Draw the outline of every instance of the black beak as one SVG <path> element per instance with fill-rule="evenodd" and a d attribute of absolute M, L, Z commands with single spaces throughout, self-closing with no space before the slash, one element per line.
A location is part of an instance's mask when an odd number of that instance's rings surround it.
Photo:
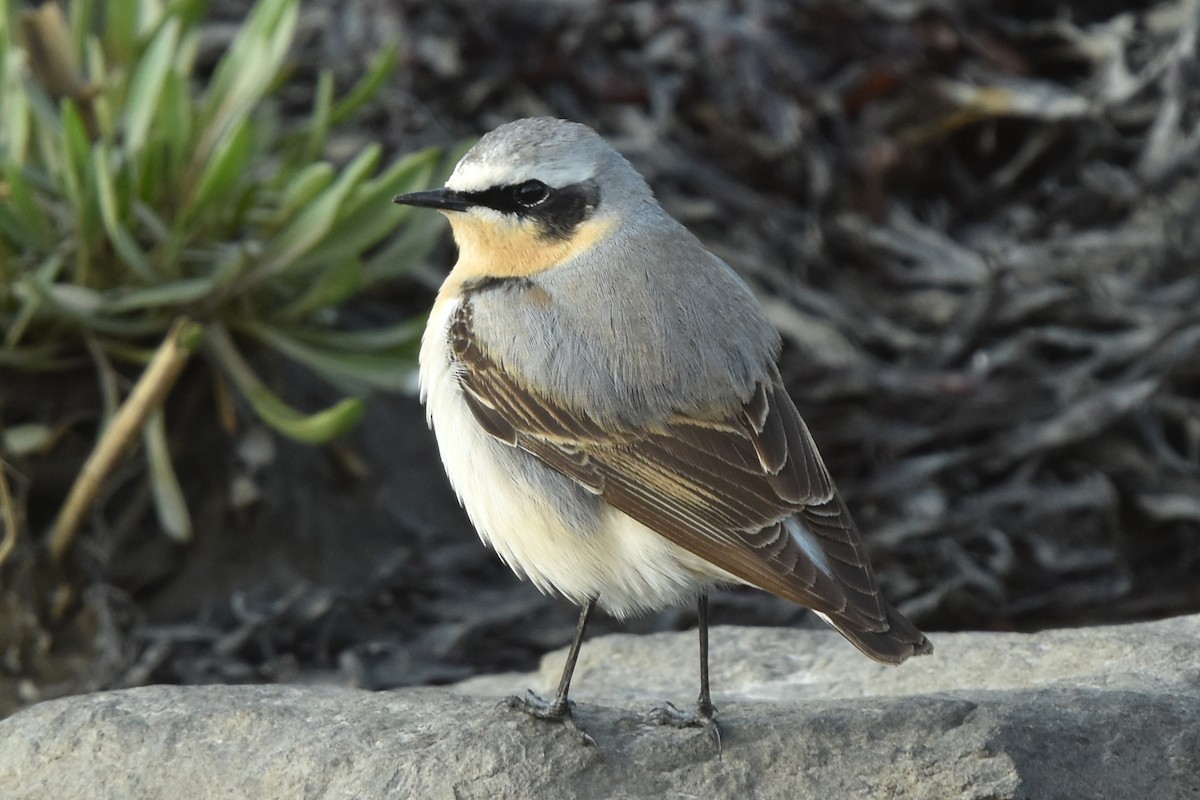
<path fill-rule="evenodd" d="M 465 211 L 476 204 L 460 193 L 444 188 L 433 190 L 409 193 L 395 196 L 392 201 L 398 204 L 452 211 Z"/>

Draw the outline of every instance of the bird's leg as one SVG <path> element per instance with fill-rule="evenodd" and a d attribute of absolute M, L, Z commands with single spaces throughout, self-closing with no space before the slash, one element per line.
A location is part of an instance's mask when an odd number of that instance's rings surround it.
<path fill-rule="evenodd" d="M 708 602 L 707 593 L 702 593 L 698 600 L 698 622 L 700 661 L 700 690 L 695 710 L 691 713 L 684 712 L 668 702 L 662 707 L 655 708 L 650 712 L 649 719 L 653 723 L 680 727 L 703 727 L 715 741 L 719 751 L 721 747 L 720 729 L 716 720 L 716 709 L 711 700 L 709 681 L 708 656 Z"/>
<path fill-rule="evenodd" d="M 555 698 L 552 702 L 548 702 L 530 690 L 523 696 L 511 696 L 503 702 L 510 708 L 520 710 L 533 717 L 544 720 L 562 722 L 582 744 L 595 746 L 596 742 L 574 719 L 572 711 L 573 704 L 568 698 L 570 684 L 588 622 L 596 604 L 596 598 L 589 598 L 581 611 L 574 639 L 568 653 Z"/>

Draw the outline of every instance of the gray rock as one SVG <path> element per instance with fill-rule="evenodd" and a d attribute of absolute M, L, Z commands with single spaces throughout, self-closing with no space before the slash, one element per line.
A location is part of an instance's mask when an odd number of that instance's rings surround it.
<path fill-rule="evenodd" d="M 540 674 L 492 676 L 445 688 L 373 694 L 345 688 L 268 686 L 151 687 L 47 701 L 0 722 L 0 798 L 29 798 L 592 798 L 1171 798 L 1200 796 L 1200 615 L 1143 625 L 1056 631 L 1034 634 L 937 634 L 935 654 L 894 669 L 873 664 L 832 633 L 768 629 L 718 628 L 712 632 L 714 691 L 724 734 L 723 756 L 700 731 L 649 727 L 642 719 L 651 704 L 667 699 L 684 706 L 695 695 L 695 634 L 607 637 L 585 644 L 576 677 L 577 716 L 599 742 L 599 749 L 580 747 L 566 731 L 498 707 L 496 698 L 529 686 L 550 691 L 564 654 L 547 655 Z"/>

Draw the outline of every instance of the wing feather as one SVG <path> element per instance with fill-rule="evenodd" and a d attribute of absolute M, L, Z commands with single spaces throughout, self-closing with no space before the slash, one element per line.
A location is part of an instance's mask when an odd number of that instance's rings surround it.
<path fill-rule="evenodd" d="M 580 411 L 551 402 L 487 357 L 471 333 L 470 301 L 464 302 L 450 325 L 450 341 L 457 376 L 471 410 L 483 428 L 499 440 L 521 448 L 674 543 L 744 581 L 828 615 L 838 628 L 868 655 L 893 662 L 929 647 L 927 641 L 905 620 L 902 641 L 887 633 L 899 616 L 880 595 L 856 527 L 838 495 L 807 428 L 774 371 L 757 385 L 745 403 L 717 420 L 680 415 L 653 429 L 604 426 Z"/>

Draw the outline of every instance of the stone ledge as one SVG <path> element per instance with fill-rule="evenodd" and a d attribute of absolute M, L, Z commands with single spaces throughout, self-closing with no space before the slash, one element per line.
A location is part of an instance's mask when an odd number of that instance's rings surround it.
<path fill-rule="evenodd" d="M 832 633 L 771 629 L 714 628 L 714 691 L 725 736 L 721 759 L 703 733 L 646 726 L 641 715 L 656 701 L 686 702 L 695 695 L 695 634 L 605 637 L 585 645 L 577 677 L 578 717 L 599 742 L 600 750 L 581 747 L 564 731 L 497 707 L 497 696 L 532 685 L 543 690 L 556 681 L 561 652 L 548 656 L 539 676 L 491 676 L 454 687 L 378 693 L 331 687 L 251 686 L 149 687 L 44 702 L 0 723 L 0 798 L 39 798 L 559 798 L 970 798 L 1179 797 L 1200 795 L 1200 616 L 1149 624 L 1020 634 L 942 634 L 935 636 L 936 655 L 893 668 L 874 665 Z"/>

